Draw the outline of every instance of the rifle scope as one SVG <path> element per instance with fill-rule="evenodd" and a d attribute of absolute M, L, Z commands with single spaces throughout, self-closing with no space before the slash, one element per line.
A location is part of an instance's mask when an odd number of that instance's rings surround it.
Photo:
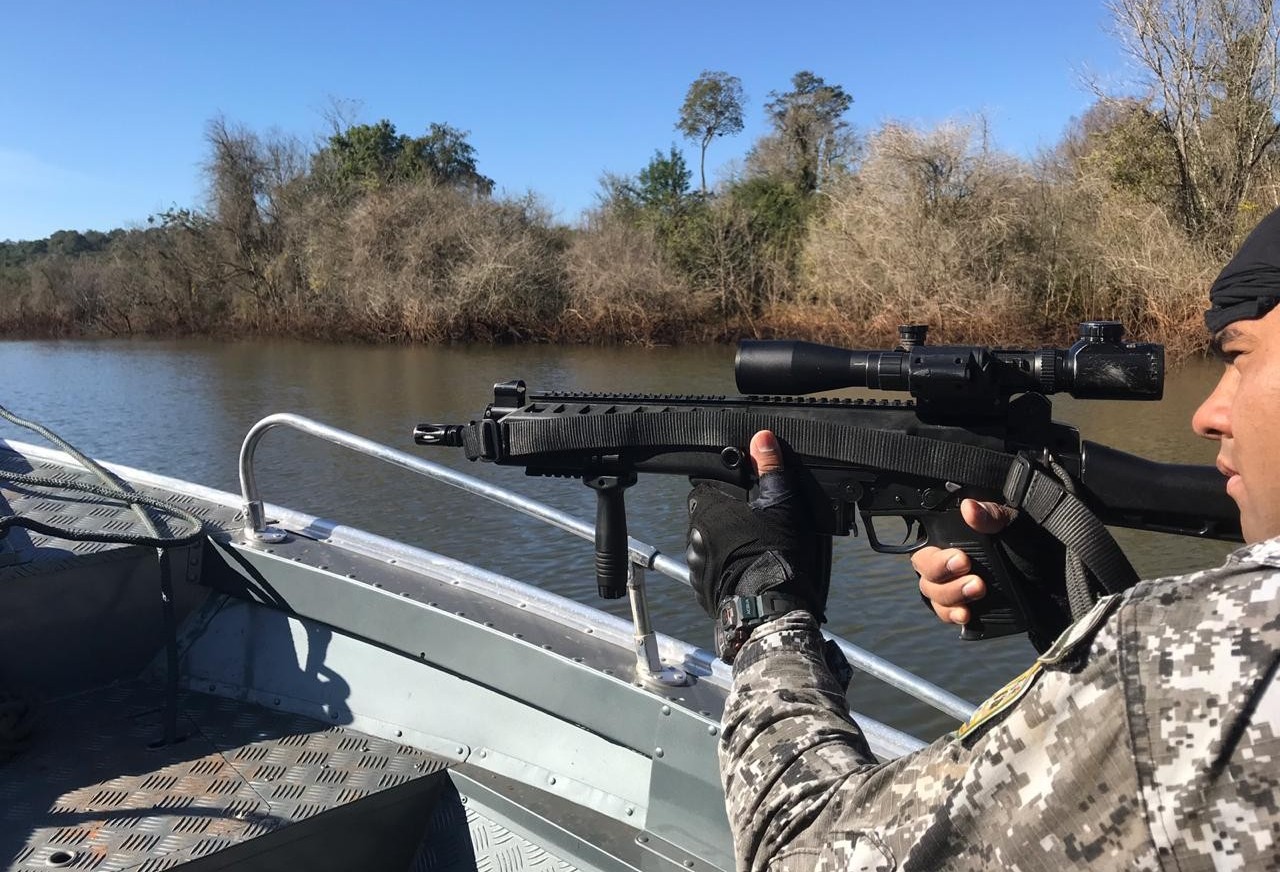
<path fill-rule="evenodd" d="M 1080 337 L 1069 349 L 1041 348 L 1032 350 L 973 346 L 926 346 L 926 325 L 900 326 L 898 348 L 887 351 L 853 350 L 805 342 L 744 340 L 740 344 L 735 363 L 736 384 L 743 394 L 792 395 L 859 387 L 909 392 L 921 401 L 1001 400 L 1026 391 L 1047 394 L 1064 392 L 1081 399 L 1160 400 L 1163 392 L 1164 350 L 1160 344 L 1123 342 L 1124 327 L 1117 321 L 1089 321 L 1080 324 Z"/>

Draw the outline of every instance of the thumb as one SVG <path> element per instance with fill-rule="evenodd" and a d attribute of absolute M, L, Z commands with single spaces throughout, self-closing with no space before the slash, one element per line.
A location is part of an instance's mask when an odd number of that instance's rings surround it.
<path fill-rule="evenodd" d="M 993 502 L 982 502 L 971 499 L 964 499 L 961 504 L 961 514 L 968 526 L 980 533 L 991 535 L 1000 532 L 1011 523 L 1016 516 L 1016 510 Z"/>
<path fill-rule="evenodd" d="M 762 430 L 754 435 L 751 441 L 749 449 L 750 456 L 758 477 L 767 473 L 777 471 L 783 468 L 781 449 L 776 436 L 770 430 Z"/>

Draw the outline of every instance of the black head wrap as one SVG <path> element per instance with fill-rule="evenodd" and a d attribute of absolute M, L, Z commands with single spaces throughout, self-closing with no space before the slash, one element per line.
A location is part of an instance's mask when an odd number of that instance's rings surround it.
<path fill-rule="evenodd" d="M 1235 255 L 1222 270 L 1210 289 L 1211 308 L 1205 312 L 1206 325 L 1211 333 L 1216 333 L 1234 321 L 1262 317 L 1280 300 L 1280 208 L 1265 217 L 1247 237 Z"/>

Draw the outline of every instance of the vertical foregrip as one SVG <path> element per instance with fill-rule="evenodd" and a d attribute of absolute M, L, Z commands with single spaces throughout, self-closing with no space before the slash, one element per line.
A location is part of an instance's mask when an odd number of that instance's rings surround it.
<path fill-rule="evenodd" d="M 597 509 L 595 531 L 595 562 L 599 597 L 607 599 L 617 599 L 626 596 L 629 564 L 629 542 L 623 489 L 636 483 L 636 474 L 630 473 L 621 475 L 603 475 L 584 478 L 584 483 L 597 492 Z"/>

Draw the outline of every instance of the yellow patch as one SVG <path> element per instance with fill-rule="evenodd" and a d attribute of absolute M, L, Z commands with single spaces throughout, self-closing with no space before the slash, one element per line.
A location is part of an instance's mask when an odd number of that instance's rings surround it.
<path fill-rule="evenodd" d="M 1037 659 L 1032 665 L 993 694 L 975 710 L 971 718 L 955 731 L 954 738 L 962 740 L 982 725 L 1006 710 L 1023 697 L 1043 668 L 1043 663 Z"/>
<path fill-rule="evenodd" d="M 1033 685 L 1046 664 L 1056 664 L 1082 643 L 1088 642 L 1096 631 L 1110 614 L 1121 603 L 1121 595 L 1113 594 L 1099 599 L 1092 609 L 1064 631 L 1051 647 L 1047 650 L 1028 668 L 993 694 L 975 710 L 972 716 L 954 732 L 953 737 L 962 741 L 977 729 L 1018 702 Z"/>

